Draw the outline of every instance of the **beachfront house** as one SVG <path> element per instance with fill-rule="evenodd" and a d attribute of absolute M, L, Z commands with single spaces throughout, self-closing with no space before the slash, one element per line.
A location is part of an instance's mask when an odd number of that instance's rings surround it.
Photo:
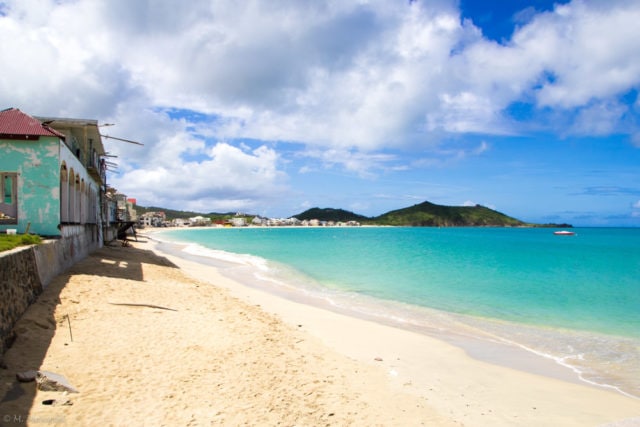
<path fill-rule="evenodd" d="M 189 225 L 193 227 L 200 226 L 210 226 L 212 222 L 211 218 L 200 216 L 195 216 L 197 217 L 193 217 L 189 218 Z"/>
<path fill-rule="evenodd" d="M 0 205 L 0 232 L 13 231 L 20 233 L 28 232 L 54 238 L 70 238 L 82 247 L 84 252 L 101 246 L 108 227 L 103 227 L 103 209 L 107 208 L 102 202 L 102 196 L 106 182 L 106 169 L 103 157 L 105 153 L 96 120 L 45 118 L 35 118 L 15 108 L 0 111 L 0 163 L 2 198 Z"/>
<path fill-rule="evenodd" d="M 138 224 L 143 227 L 162 227 L 167 226 L 167 221 L 165 212 L 161 211 L 156 212 L 148 212 L 144 213 L 138 217 Z"/>

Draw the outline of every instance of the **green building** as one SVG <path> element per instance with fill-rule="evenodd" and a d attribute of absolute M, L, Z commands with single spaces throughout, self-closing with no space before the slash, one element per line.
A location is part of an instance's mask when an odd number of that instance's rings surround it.
<path fill-rule="evenodd" d="M 97 121 L 72 119 L 37 119 L 13 107 L 0 112 L 0 232 L 32 233 L 47 237 L 78 238 L 91 247 L 100 247 L 103 240 L 103 204 L 101 198 L 106 188 L 104 152 Z"/>

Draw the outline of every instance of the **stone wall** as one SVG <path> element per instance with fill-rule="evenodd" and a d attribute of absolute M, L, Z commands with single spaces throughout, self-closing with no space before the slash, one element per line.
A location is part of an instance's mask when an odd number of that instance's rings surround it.
<path fill-rule="evenodd" d="M 85 257 L 91 252 L 100 247 L 100 243 L 95 226 L 84 225 L 80 226 L 64 227 L 62 239 L 47 240 L 38 245 L 23 247 L 0 253 L 0 356 L 4 353 L 13 340 L 13 327 L 27 309 L 52 279 Z"/>
<path fill-rule="evenodd" d="M 0 355 L 10 346 L 13 339 L 13 327 L 15 323 L 42 291 L 43 287 L 38 273 L 35 252 L 32 247 L 11 250 L 0 254 Z"/>

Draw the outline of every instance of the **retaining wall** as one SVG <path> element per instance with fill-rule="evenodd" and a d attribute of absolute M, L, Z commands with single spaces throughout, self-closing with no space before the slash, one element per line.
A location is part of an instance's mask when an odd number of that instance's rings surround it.
<path fill-rule="evenodd" d="M 42 244 L 18 248 L 0 253 L 0 355 L 2 355 L 11 344 L 14 338 L 13 328 L 15 324 L 53 278 L 64 271 L 96 249 L 100 246 L 98 239 L 89 226 L 77 226 L 73 228 L 67 228 L 62 239 L 46 240 Z"/>
<path fill-rule="evenodd" d="M 0 355 L 8 348 L 13 340 L 13 326 L 26 310 L 30 304 L 34 302 L 43 289 L 38 272 L 35 256 L 35 251 L 31 248 L 18 249 L 0 253 Z"/>

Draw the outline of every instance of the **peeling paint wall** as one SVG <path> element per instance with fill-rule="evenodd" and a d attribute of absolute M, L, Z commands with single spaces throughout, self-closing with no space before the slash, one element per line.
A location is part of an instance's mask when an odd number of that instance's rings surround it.
<path fill-rule="evenodd" d="M 18 202 L 18 224 L 0 224 L 0 232 L 10 228 L 17 228 L 18 233 L 24 233 L 30 223 L 29 232 L 45 236 L 61 236 L 61 196 L 60 192 L 61 180 L 61 167 L 63 163 L 68 171 L 73 171 L 73 175 L 82 185 L 83 193 L 74 198 L 75 205 L 69 208 L 77 211 L 72 220 L 76 225 L 87 223 L 97 224 L 100 192 L 99 186 L 89 174 L 81 162 L 58 137 L 40 137 L 39 140 L 24 141 L 20 140 L 0 140 L 0 172 L 18 172 L 17 198 Z M 86 212 L 91 208 L 96 212 Z"/>
<path fill-rule="evenodd" d="M 17 228 L 19 233 L 24 233 L 29 223 L 31 223 L 30 232 L 43 235 L 54 236 L 61 234 L 58 228 L 60 204 L 59 191 L 53 193 L 51 189 L 60 187 L 59 139 L 54 137 L 41 137 L 35 141 L 0 140 L 0 172 L 18 172 L 17 198 L 18 202 L 18 225 L 0 225 L 0 231 L 9 228 Z"/>

